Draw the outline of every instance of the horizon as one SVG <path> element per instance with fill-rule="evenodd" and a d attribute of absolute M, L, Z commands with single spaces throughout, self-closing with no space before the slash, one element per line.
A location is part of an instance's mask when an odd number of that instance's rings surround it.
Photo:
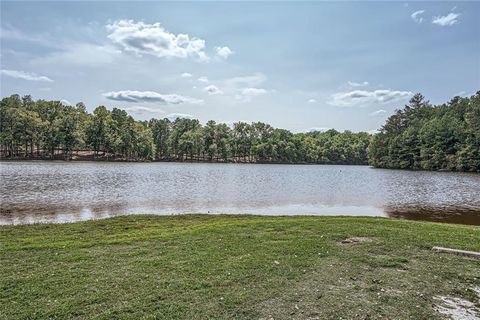
<path fill-rule="evenodd" d="M 142 7 L 131 3 L 93 2 L 50 3 L 40 2 L 1 2 L 1 96 L 6 97 L 12 94 L 31 95 L 34 99 L 57 100 L 73 105 L 83 101 L 90 113 L 99 105 L 124 109 L 137 120 L 160 119 L 178 115 L 198 119 L 202 124 L 211 119 L 219 123 L 248 122 L 263 122 L 295 132 L 334 129 L 340 131 L 375 132 L 395 110 L 403 108 L 413 94 L 420 92 L 434 105 L 446 103 L 453 96 L 472 96 L 480 87 L 480 46 L 480 4 L 467 2 L 421 2 L 355 3 L 350 2 L 266 3 L 142 3 Z"/>

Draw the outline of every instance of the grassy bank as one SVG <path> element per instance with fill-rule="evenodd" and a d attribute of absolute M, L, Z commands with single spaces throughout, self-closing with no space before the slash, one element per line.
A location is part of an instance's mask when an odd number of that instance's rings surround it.
<path fill-rule="evenodd" d="M 147 318 L 170 319 L 242 318 L 307 319 L 369 319 L 384 318 L 407 319 L 428 319 L 441 317 L 434 309 L 436 295 L 460 297 L 479 303 L 473 288 L 480 287 L 480 260 L 431 252 L 432 245 L 480 251 L 480 228 L 371 218 L 323 217 L 274 217 L 190 215 L 169 217 L 149 216 L 133 216 L 63 225 L 32 225 L 0 227 L 0 319 L 42 319 L 47 318 L 70 319 L 136 319 Z M 348 237 L 366 237 L 364 243 L 340 243 Z"/>

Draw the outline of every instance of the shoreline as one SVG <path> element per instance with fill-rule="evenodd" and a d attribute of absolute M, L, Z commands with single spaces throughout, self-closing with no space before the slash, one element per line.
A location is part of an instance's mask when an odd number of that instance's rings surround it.
<path fill-rule="evenodd" d="M 371 166 L 367 163 L 363 164 L 343 163 L 324 163 L 320 162 L 316 163 L 308 162 L 280 162 L 270 161 L 272 162 L 264 161 L 225 161 L 203 160 L 194 160 L 190 159 L 186 160 L 136 160 L 114 159 L 110 159 L 106 158 L 102 159 L 97 159 L 81 157 L 72 159 L 53 158 L 25 158 L 0 158 L 0 161 L 11 162 L 17 162 L 38 161 L 73 162 L 96 162 L 119 163 L 200 163 L 223 164 L 270 164 L 293 165 L 337 165 L 360 166 Z"/>
<path fill-rule="evenodd" d="M 139 217 L 140 218 L 144 217 L 149 218 L 184 217 L 186 218 L 200 216 L 208 217 L 239 218 L 273 218 L 271 219 L 280 218 L 325 218 L 329 219 L 346 218 L 371 219 L 382 219 L 404 221 L 417 221 L 419 220 L 407 220 L 399 218 L 393 218 L 385 216 L 351 215 L 317 215 L 313 214 L 295 215 L 265 215 L 259 214 L 217 213 L 183 213 L 161 214 L 153 214 L 145 213 L 139 214 L 131 213 L 105 217 L 93 218 L 83 220 L 67 221 L 42 221 L 27 223 L 5 224 L 0 224 L 0 229 L 4 227 L 32 226 L 41 225 L 52 225 L 50 226 L 61 225 L 77 224 L 103 221 L 107 221 L 111 219 L 119 219 L 124 217 L 131 218 Z M 465 226 L 480 228 L 480 226 L 464 224 L 447 223 L 432 221 L 419 221 L 420 222 L 424 222 Z"/>
<path fill-rule="evenodd" d="M 107 216 L 103 217 L 94 217 L 81 220 L 47 221 L 43 220 L 31 222 L 25 222 L 4 224 L 0 224 L 0 229 L 3 227 L 29 226 L 42 225 L 63 225 L 103 221 L 107 221 L 111 219 L 118 219 L 124 217 L 132 218 L 137 217 L 161 218 L 168 217 L 190 217 L 201 216 L 208 217 L 241 218 L 278 218 L 280 219 L 291 218 L 334 219 L 357 219 L 361 220 L 368 219 L 376 219 L 396 221 L 427 223 L 431 223 L 443 225 L 462 226 L 477 228 L 480 230 L 480 224 L 473 224 L 462 222 L 431 220 L 408 219 L 403 217 L 393 216 L 341 214 L 336 215 L 330 214 L 280 214 L 276 215 L 270 214 L 246 213 L 245 214 L 233 213 L 217 213 L 213 212 L 203 213 L 193 212 L 191 213 L 174 213 L 166 214 L 144 213 L 131 213 Z M 476 214 L 478 211 L 474 211 Z"/>
<path fill-rule="evenodd" d="M 480 171 L 464 171 L 440 169 L 438 170 L 431 170 L 407 168 L 399 168 L 377 167 L 368 163 L 364 164 L 338 163 L 322 163 L 298 162 L 294 163 L 286 162 L 272 162 L 258 161 L 254 162 L 242 161 L 221 161 L 199 160 L 136 160 L 114 159 L 97 159 L 87 158 L 65 159 L 55 158 L 57 159 L 47 158 L 0 158 L 0 162 L 60 162 L 86 162 L 109 163 L 178 163 L 193 164 L 197 163 L 202 164 L 240 164 L 248 165 L 252 164 L 269 165 L 287 165 L 316 166 L 320 165 L 331 166 L 365 166 L 373 169 L 392 170 L 397 170 L 411 172 L 432 172 L 447 173 L 480 174 Z"/>

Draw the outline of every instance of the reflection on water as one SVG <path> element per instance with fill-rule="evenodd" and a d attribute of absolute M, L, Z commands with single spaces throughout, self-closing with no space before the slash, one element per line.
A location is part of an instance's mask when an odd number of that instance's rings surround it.
<path fill-rule="evenodd" d="M 386 216 L 416 220 L 425 220 L 480 225 L 480 174 L 383 170 L 360 166 L 282 165 L 167 163 L 106 163 L 84 162 L 1 162 L 0 171 L 0 224 L 10 224 L 44 222 L 69 222 L 127 214 L 145 214 L 219 213 L 279 215 L 353 215 Z"/>

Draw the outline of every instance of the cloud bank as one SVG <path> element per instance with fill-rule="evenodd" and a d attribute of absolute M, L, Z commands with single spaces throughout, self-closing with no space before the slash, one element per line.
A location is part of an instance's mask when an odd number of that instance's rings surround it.
<path fill-rule="evenodd" d="M 121 108 L 124 110 L 131 113 L 140 114 L 161 114 L 165 113 L 164 111 L 160 109 L 147 107 L 141 106 L 131 106 L 133 107 Z"/>
<path fill-rule="evenodd" d="M 212 61 L 205 51 L 206 47 L 206 41 L 186 34 L 176 34 L 167 30 L 158 22 L 150 24 L 141 21 L 127 20 L 119 20 L 105 26 L 109 32 L 108 38 L 123 51 L 127 52 L 131 52 L 139 56 L 148 55 L 154 56 L 160 58 L 184 58 L 182 59 L 192 58 L 203 62 Z M 225 45 L 220 47 L 215 47 L 215 57 L 222 59 L 226 59 L 235 52 Z"/>
<path fill-rule="evenodd" d="M 103 94 L 104 97 L 110 100 L 128 102 L 157 102 L 163 104 L 172 104 L 176 105 L 186 103 L 195 104 L 199 104 L 203 103 L 203 100 L 187 97 L 176 94 L 161 94 L 156 92 L 150 91 L 139 91 L 126 90 L 122 91 L 116 91 L 108 92 Z"/>
<path fill-rule="evenodd" d="M 376 90 L 372 91 L 362 90 L 355 90 L 348 92 L 342 92 L 333 94 L 330 99 L 327 103 L 334 106 L 342 107 L 365 106 L 375 104 L 382 104 L 404 100 L 412 95 L 412 92 L 408 91 L 388 90 Z"/>
<path fill-rule="evenodd" d="M 173 57 L 180 58 L 193 58 L 204 61 L 209 59 L 205 52 L 205 40 L 192 37 L 187 34 L 175 34 L 168 31 L 159 23 L 150 24 L 142 22 L 136 22 L 132 20 L 119 20 L 107 25 L 107 30 L 111 33 L 107 36 L 110 40 L 123 50 L 128 52 L 132 52 L 140 56 L 145 54 L 155 56 L 161 58 L 169 58 Z"/>

